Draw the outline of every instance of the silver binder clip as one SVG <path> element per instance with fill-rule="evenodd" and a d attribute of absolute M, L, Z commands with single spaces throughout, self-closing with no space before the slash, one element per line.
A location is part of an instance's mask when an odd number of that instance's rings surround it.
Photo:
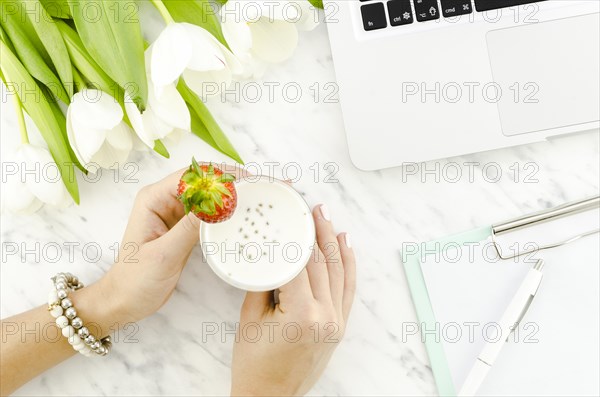
<path fill-rule="evenodd" d="M 600 196 L 596 196 L 591 198 L 566 204 L 547 210 L 542 211 L 498 224 L 492 226 L 492 232 L 491 236 L 493 245 L 500 259 L 506 260 L 515 258 L 520 256 L 554 248 L 568 244 L 580 239 L 600 232 L 598 228 L 575 235 L 563 240 L 517 252 L 511 255 L 503 255 L 496 238 L 501 235 L 538 224 L 550 221 L 578 213 L 600 208 Z"/>

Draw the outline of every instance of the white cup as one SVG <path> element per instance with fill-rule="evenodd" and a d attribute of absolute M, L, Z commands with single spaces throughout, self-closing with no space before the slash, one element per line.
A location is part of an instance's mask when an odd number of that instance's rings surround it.
<path fill-rule="evenodd" d="M 238 200 L 235 212 L 229 220 L 216 224 L 202 223 L 200 230 L 200 243 L 206 260 L 214 272 L 222 279 L 235 287 L 249 291 L 268 291 L 276 289 L 289 282 L 302 271 L 310 258 L 315 240 L 315 227 L 310 208 L 299 193 L 286 183 L 268 176 L 247 176 L 235 184 Z"/>

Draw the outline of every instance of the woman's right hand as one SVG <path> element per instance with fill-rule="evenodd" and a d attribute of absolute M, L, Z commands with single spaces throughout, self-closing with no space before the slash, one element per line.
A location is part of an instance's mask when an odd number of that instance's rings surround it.
<path fill-rule="evenodd" d="M 355 257 L 347 234 L 335 235 L 327 208 L 322 205 L 313 210 L 317 239 L 311 259 L 304 270 L 294 280 L 279 289 L 279 302 L 275 305 L 273 292 L 248 293 L 242 308 L 239 331 L 233 351 L 232 378 L 232 395 L 237 396 L 280 396 L 305 395 L 321 376 L 335 348 L 342 338 L 354 297 L 356 281 Z"/>

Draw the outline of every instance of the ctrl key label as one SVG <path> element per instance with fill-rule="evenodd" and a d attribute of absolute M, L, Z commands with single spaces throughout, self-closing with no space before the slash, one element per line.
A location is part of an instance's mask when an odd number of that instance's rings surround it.
<path fill-rule="evenodd" d="M 390 19 L 390 24 L 393 26 L 398 26 L 405 25 L 413 23 L 413 17 L 411 7 L 410 0 L 391 0 L 387 2 L 388 12 Z"/>
<path fill-rule="evenodd" d="M 364 30 L 368 31 L 372 30 L 381 29 L 387 27 L 386 17 L 385 13 L 385 9 L 383 3 L 375 3 L 361 6 L 361 11 L 363 23 Z"/>

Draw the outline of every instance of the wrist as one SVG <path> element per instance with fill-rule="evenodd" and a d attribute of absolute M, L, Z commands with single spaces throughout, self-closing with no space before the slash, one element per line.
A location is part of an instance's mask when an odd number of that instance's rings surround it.
<path fill-rule="evenodd" d="M 84 324 L 98 339 L 108 335 L 113 331 L 122 327 L 129 321 L 118 299 L 115 299 L 115 295 L 109 279 L 105 276 L 97 282 L 71 293 L 71 298 L 79 316 L 84 322 Z"/>

